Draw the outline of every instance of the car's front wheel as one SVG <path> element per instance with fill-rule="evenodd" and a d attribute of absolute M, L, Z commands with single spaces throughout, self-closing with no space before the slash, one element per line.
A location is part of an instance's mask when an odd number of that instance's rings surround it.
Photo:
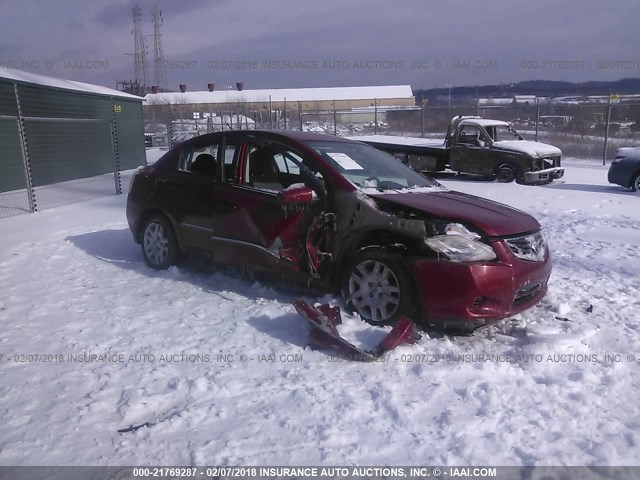
<path fill-rule="evenodd" d="M 631 185 L 631 191 L 640 191 L 640 173 L 638 174 L 636 174 L 635 178 L 632 180 Z"/>
<path fill-rule="evenodd" d="M 375 325 L 392 325 L 402 316 L 406 316 L 415 321 L 419 321 L 416 314 L 420 311 L 411 276 L 404 264 L 403 258 L 398 254 L 379 248 L 366 248 L 356 253 L 347 266 L 344 273 L 342 291 L 348 305 L 360 315 L 363 320 Z"/>
<path fill-rule="evenodd" d="M 172 227 L 166 218 L 160 215 L 153 215 L 147 219 L 143 225 L 141 243 L 143 253 L 146 263 L 153 268 L 160 270 L 166 269 L 175 263 L 178 253 L 178 245 Z"/>

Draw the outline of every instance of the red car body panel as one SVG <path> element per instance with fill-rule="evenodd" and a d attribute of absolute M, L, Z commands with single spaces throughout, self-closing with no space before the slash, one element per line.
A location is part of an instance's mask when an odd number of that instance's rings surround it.
<path fill-rule="evenodd" d="M 152 166 L 146 167 L 134 177 L 127 204 L 127 218 L 135 240 L 140 244 L 142 224 L 150 212 L 165 214 L 174 227 L 180 248 L 188 252 L 204 253 L 215 262 L 256 269 L 292 278 L 304 284 L 333 289 L 340 288 L 343 269 L 357 250 L 372 245 L 397 251 L 404 257 L 407 268 L 412 275 L 423 321 L 432 324 L 463 324 L 478 326 L 519 313 L 535 305 L 545 295 L 552 263 L 548 251 L 540 262 L 518 259 L 506 243 L 507 238 L 538 232 L 541 225 L 530 215 L 502 204 L 463 193 L 441 189 L 419 193 L 362 191 L 327 162 L 307 141 L 354 142 L 336 137 L 298 132 L 266 132 L 248 131 L 203 135 L 176 147 Z M 325 191 L 319 197 L 311 194 L 309 188 L 297 189 L 291 181 L 280 194 L 250 186 L 243 177 L 248 161 L 249 142 L 271 142 L 286 146 L 315 165 L 324 178 Z M 436 222 L 465 224 L 495 251 L 496 260 L 480 262 L 458 262 L 440 258 L 424 244 L 425 237 L 433 236 Z M 234 181 L 225 180 L 222 165 L 215 178 L 194 177 L 192 173 L 177 170 L 180 148 L 198 147 L 214 141 L 223 146 L 226 137 L 233 138 L 238 163 Z"/>
<path fill-rule="evenodd" d="M 394 203 L 405 205 L 439 217 L 471 223 L 478 227 L 490 236 L 502 236 L 537 231 L 540 227 L 537 221 L 526 213 L 490 200 L 455 191 L 443 191 L 445 192 L 419 193 L 375 194 L 369 196 Z"/>

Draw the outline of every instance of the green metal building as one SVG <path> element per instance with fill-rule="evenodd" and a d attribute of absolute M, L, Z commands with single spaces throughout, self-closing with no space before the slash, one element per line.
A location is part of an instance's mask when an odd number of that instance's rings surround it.
<path fill-rule="evenodd" d="M 3 207 L 3 198 L 22 199 L 23 192 L 28 210 L 33 212 L 48 206 L 39 197 L 39 189 L 46 186 L 74 185 L 73 181 L 111 173 L 113 177 L 113 191 L 121 194 L 120 172 L 146 164 L 142 112 L 142 98 L 100 86 L 49 77 L 11 69 L 0 68 L 0 207 Z"/>

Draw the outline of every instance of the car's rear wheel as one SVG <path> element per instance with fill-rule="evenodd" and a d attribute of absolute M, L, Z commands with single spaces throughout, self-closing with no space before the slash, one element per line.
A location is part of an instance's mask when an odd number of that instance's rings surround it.
<path fill-rule="evenodd" d="M 405 265 L 401 255 L 378 248 L 367 248 L 356 253 L 347 266 L 344 272 L 342 292 L 349 306 L 359 314 L 363 320 L 375 325 L 392 325 L 402 316 L 406 316 L 415 321 L 419 320 L 416 315 L 419 309 L 412 278 Z"/>
<path fill-rule="evenodd" d="M 513 166 L 508 164 L 504 164 L 499 167 L 496 173 L 496 177 L 499 182 L 504 183 L 508 183 L 512 182 L 518 178 L 518 173 L 517 169 Z"/>
<path fill-rule="evenodd" d="M 631 183 L 631 191 L 640 191 L 640 173 L 638 173 L 634 178 Z"/>
<path fill-rule="evenodd" d="M 144 222 L 142 230 L 141 246 L 146 263 L 153 268 L 160 270 L 166 269 L 175 263 L 179 250 L 173 228 L 165 217 L 160 215 L 153 215 Z"/>

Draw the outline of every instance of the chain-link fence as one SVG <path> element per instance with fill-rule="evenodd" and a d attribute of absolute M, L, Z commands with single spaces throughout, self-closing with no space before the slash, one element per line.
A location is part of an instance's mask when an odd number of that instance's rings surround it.
<path fill-rule="evenodd" d="M 443 140 L 451 118 L 456 115 L 476 115 L 509 122 L 528 140 L 535 140 L 557 146 L 562 149 L 565 157 L 596 159 L 612 159 L 618 147 L 640 145 L 640 103 L 627 100 L 622 97 L 613 101 L 606 99 L 598 102 L 577 101 L 564 104 L 535 97 L 524 103 L 511 102 L 505 105 L 494 105 L 476 100 L 454 100 L 444 105 L 433 105 L 425 101 L 422 106 L 410 107 L 379 106 L 377 100 L 372 100 L 370 107 L 345 110 L 330 106 L 323 109 L 303 108 L 302 102 L 288 102 L 276 109 L 265 106 L 256 109 L 255 104 L 230 103 L 226 104 L 202 104 L 154 105 L 145 107 L 145 132 L 148 137 L 148 145 L 166 147 L 195 135 L 217 131 L 247 129 L 278 129 L 307 131 L 345 136 L 372 135 L 401 135 Z"/>
<path fill-rule="evenodd" d="M 28 212 L 34 212 L 115 193 L 122 192 L 121 171 L 132 169 L 145 163 L 141 101 L 46 88 L 38 85 L 0 82 L 0 218 Z"/>
<path fill-rule="evenodd" d="M 395 126 L 408 133 L 420 133 L 420 124 L 421 112 L 419 107 L 399 107 L 377 106 L 377 101 L 373 100 L 371 106 L 346 110 L 332 106 L 328 108 L 303 108 L 302 102 L 292 102 L 280 104 L 280 108 L 255 108 L 255 104 L 241 104 L 243 103 L 190 105 L 181 104 L 169 106 L 152 105 L 145 107 L 145 134 L 147 146 L 167 148 L 176 143 L 201 134 L 232 130 L 290 130 L 305 131 L 338 135 L 381 134 L 389 130 L 388 117 L 394 122 Z"/>

